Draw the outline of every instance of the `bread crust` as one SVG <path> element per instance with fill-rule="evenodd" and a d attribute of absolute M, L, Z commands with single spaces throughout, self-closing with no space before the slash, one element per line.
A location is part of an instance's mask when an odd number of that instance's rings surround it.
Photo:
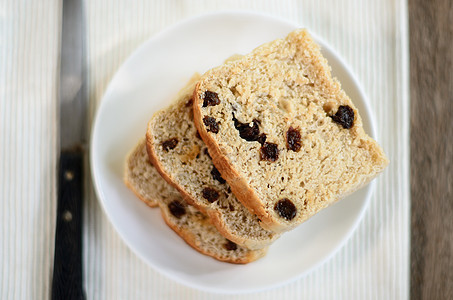
<path fill-rule="evenodd" d="M 241 177 L 227 157 L 226 155 L 221 152 L 221 149 L 215 139 L 210 136 L 206 129 L 206 127 L 201 124 L 202 117 L 200 108 L 203 100 L 200 98 L 201 92 L 199 88 L 199 83 L 197 83 L 193 96 L 194 102 L 193 104 L 194 120 L 195 125 L 201 137 L 205 143 L 215 166 L 221 172 L 222 176 L 229 184 L 233 193 L 237 198 L 252 214 L 256 214 L 261 221 L 262 228 L 276 232 L 280 232 L 284 229 L 280 226 L 276 226 L 270 219 L 266 211 L 259 203 L 259 196 L 249 187 L 244 178 Z"/>
<path fill-rule="evenodd" d="M 157 157 L 155 150 L 155 143 L 152 134 L 150 134 L 148 129 L 146 136 L 146 147 L 150 162 L 151 162 L 162 177 L 169 184 L 179 191 L 182 197 L 191 205 L 195 207 L 203 213 L 207 215 L 207 211 L 205 207 L 198 205 L 194 199 L 188 195 L 186 191 L 182 187 L 175 183 L 173 179 L 170 176 L 164 169 L 160 161 Z"/>
<path fill-rule="evenodd" d="M 220 261 L 237 264 L 245 264 L 256 260 L 264 256 L 267 252 L 267 247 L 255 250 L 243 248 L 239 248 L 237 253 L 221 253 L 225 250 L 202 244 L 205 242 L 202 238 L 202 234 L 198 239 L 194 231 L 187 226 L 186 227 L 178 225 L 177 221 L 170 213 L 166 202 L 176 195 L 176 200 L 180 201 L 184 201 L 176 191 L 172 192 L 170 186 L 165 190 L 168 194 L 157 196 L 157 198 L 162 197 L 162 199 L 151 199 L 149 195 L 145 195 L 140 193 L 138 185 L 140 180 L 137 181 L 131 174 L 130 164 L 133 164 L 134 155 L 139 155 L 142 147 L 146 147 L 144 139 L 136 147 L 128 156 L 125 168 L 124 179 L 125 185 L 132 190 L 137 197 L 146 204 L 151 207 L 159 207 L 163 218 L 166 224 L 190 246 L 202 254 L 209 256 Z M 199 221 L 199 225 L 205 232 L 211 232 L 211 237 L 225 239 L 219 232 L 215 234 L 216 229 L 207 216 L 205 220 L 194 219 L 193 222 Z M 159 174 L 155 173 L 151 179 L 156 181 L 160 180 L 165 184 Z M 194 209 L 189 209 L 188 214 L 193 214 Z M 223 247 L 223 245 L 215 245 L 218 247 Z M 157 193 L 155 196 L 161 194 Z"/>
<path fill-rule="evenodd" d="M 267 252 L 267 248 L 264 248 L 256 250 L 251 250 L 247 252 L 245 256 L 235 258 L 227 256 L 223 256 L 213 251 L 205 250 L 198 244 L 195 236 L 192 232 L 187 230 L 183 230 L 170 220 L 171 219 L 166 212 L 166 209 L 161 207 L 161 214 L 166 224 L 186 242 L 190 246 L 202 254 L 209 256 L 217 260 L 230 263 L 237 264 L 246 264 L 254 261 L 265 256 Z"/>
<path fill-rule="evenodd" d="M 149 206 L 149 207 L 154 208 L 159 206 L 158 201 L 152 199 L 146 195 L 144 195 L 138 191 L 137 187 L 133 183 L 131 177 L 130 179 L 129 165 L 133 159 L 134 155 L 137 155 L 137 149 L 135 148 L 127 154 L 127 160 L 124 167 L 124 175 L 123 180 L 126 186 L 142 201 Z M 137 147 L 139 147 L 140 143 L 136 146 Z"/>
<path fill-rule="evenodd" d="M 292 229 L 323 209 L 368 183 L 386 167 L 388 161 L 379 145 L 364 133 L 359 113 L 336 79 L 331 76 L 330 67 L 317 46 L 305 30 L 296 30 L 288 35 L 286 39 L 272 42 L 259 47 L 241 59 L 212 69 L 205 73 L 197 84 L 193 96 L 193 111 L 196 128 L 208 148 L 214 164 L 227 182 L 239 201 L 261 220 L 261 226 L 268 230 L 280 233 Z M 325 119 L 324 127 L 342 134 L 343 141 L 336 137 L 332 140 L 319 138 L 320 143 L 333 141 L 336 148 L 363 152 L 348 152 L 349 163 L 353 158 L 354 164 L 347 165 L 347 169 L 328 170 L 335 175 L 328 178 L 335 178 L 338 188 L 333 188 L 317 179 L 316 184 L 304 189 L 305 181 L 321 171 L 308 174 L 304 177 L 293 172 L 288 175 L 299 180 L 296 184 L 286 185 L 289 181 L 279 184 L 279 190 L 266 187 L 265 175 L 260 177 L 253 182 L 252 178 L 259 167 L 248 163 L 260 155 L 251 156 L 243 153 L 244 149 L 251 149 L 260 151 L 258 141 L 239 137 L 236 120 L 239 113 L 246 116 L 242 122 L 249 122 L 257 117 L 259 125 L 275 132 L 264 132 L 279 141 L 278 148 L 286 157 L 294 157 L 293 161 L 286 160 L 282 167 L 275 171 L 275 177 L 284 180 L 288 169 L 297 170 L 288 164 L 301 162 L 303 156 L 296 157 L 297 151 L 292 152 L 284 146 L 284 133 L 292 122 L 311 125 L 310 129 L 319 134 L 313 127 L 319 125 L 311 120 Z M 286 199 L 282 194 L 284 190 L 293 197 L 297 207 L 297 215 L 289 221 L 277 213 L 277 201 Z M 347 105 L 355 115 L 354 126 L 347 128 L 334 123 L 332 116 L 340 105 Z M 357 157 L 370 164 L 363 166 L 364 172 L 357 176 L 353 173 L 349 173 L 352 181 L 340 186 L 343 179 L 342 174 L 334 173 L 357 169 L 352 166 L 362 166 L 355 161 Z M 306 170 L 311 170 L 312 162 L 317 163 L 316 168 L 321 168 L 322 159 L 336 156 L 325 152 L 304 165 Z M 207 117 L 220 121 L 218 132 L 213 132 L 203 121 Z M 203 103 L 206 91 L 218 96 L 217 103 Z M 314 123 L 304 123 L 304 115 L 317 117 L 308 120 Z M 350 142 L 351 148 L 342 148 L 344 141 Z M 272 170 L 273 161 L 261 173 Z M 311 137 L 301 141 L 311 143 Z M 279 117 L 279 122 L 268 116 Z M 328 186 L 319 193 L 317 189 Z M 268 114 L 263 116 L 264 109 Z M 278 142 L 271 139 L 271 143 Z M 340 159 L 334 161 L 339 164 Z M 281 71 L 287 69 L 288 73 Z M 309 136 L 309 130 L 305 134 Z"/>
<path fill-rule="evenodd" d="M 207 148 L 199 136 L 193 120 L 193 91 L 200 76 L 195 75 L 189 82 L 178 94 L 170 106 L 155 113 L 148 124 L 146 135 L 146 147 L 150 161 L 161 176 L 181 194 L 185 201 L 210 217 L 212 223 L 221 234 L 236 244 L 252 249 L 258 249 L 268 246 L 279 237 L 279 234 L 264 229 L 260 226 L 258 218 L 250 213 L 234 195 L 227 184 L 222 179 L 217 177 L 218 171 L 214 169 L 214 165 L 207 153 Z M 217 198 L 211 202 L 203 194 L 204 189 L 210 190 L 217 194 Z M 172 148 L 164 148 L 165 143 Z"/>
<path fill-rule="evenodd" d="M 133 184 L 132 185 L 126 177 L 124 180 L 125 185 L 135 194 L 136 198 L 137 197 L 151 208 L 155 208 L 159 206 L 157 202 L 142 195 L 138 192 Z"/>
<path fill-rule="evenodd" d="M 166 172 L 157 156 L 156 151 L 155 153 L 156 144 L 148 126 L 148 129 L 146 135 L 146 146 L 150 161 L 165 181 L 179 191 L 185 201 L 210 217 L 212 223 L 223 236 L 239 245 L 255 250 L 269 246 L 273 242 L 273 238 L 267 242 L 258 242 L 235 235 L 230 232 L 224 222 L 222 221 L 221 214 L 217 211 L 198 204 L 196 199 L 195 199 L 181 186 L 175 182 L 171 175 Z M 235 191 L 231 188 L 233 192 Z"/>

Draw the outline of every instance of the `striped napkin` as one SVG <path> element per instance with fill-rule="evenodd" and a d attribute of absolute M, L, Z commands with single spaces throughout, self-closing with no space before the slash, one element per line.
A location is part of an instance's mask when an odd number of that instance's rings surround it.
<path fill-rule="evenodd" d="M 392 163 L 379 178 L 369 207 L 357 230 L 343 248 L 324 264 L 303 278 L 272 290 L 246 295 L 236 295 L 237 299 L 407 299 L 409 284 L 409 154 L 408 35 L 407 2 L 403 0 L 364 1 L 360 0 L 325 1 L 311 0 L 249 1 L 143 0 L 86 0 L 85 4 L 89 114 L 92 120 L 110 79 L 124 61 L 140 44 L 166 27 L 182 19 L 203 13 L 227 9 L 258 11 L 290 20 L 310 29 L 330 44 L 345 60 L 359 79 L 369 98 L 378 126 L 378 139 Z M 57 102 L 59 37 L 61 30 L 61 0 L 2 0 L 0 4 L 0 276 L 0 299 L 48 299 L 50 294 L 56 210 Z M 228 295 L 216 295 L 188 288 L 165 277 L 145 264 L 122 241 L 100 208 L 87 174 L 87 192 L 84 217 L 84 282 L 88 299 L 228 299 Z"/>

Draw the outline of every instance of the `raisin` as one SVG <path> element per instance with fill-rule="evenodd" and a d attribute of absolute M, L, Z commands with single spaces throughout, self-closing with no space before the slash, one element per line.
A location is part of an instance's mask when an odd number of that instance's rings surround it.
<path fill-rule="evenodd" d="M 254 141 L 256 140 L 258 135 L 259 135 L 259 130 L 258 123 L 255 119 L 250 123 L 243 123 L 239 122 L 236 118 L 234 121 L 235 128 L 239 131 L 240 137 L 248 141 Z"/>
<path fill-rule="evenodd" d="M 289 127 L 289 128 L 286 134 L 286 138 L 287 142 L 286 145 L 288 149 L 294 151 L 294 152 L 298 152 L 300 150 L 301 146 L 301 135 L 298 129 L 294 129 L 293 127 Z"/>
<path fill-rule="evenodd" d="M 202 193 L 203 197 L 211 203 L 215 202 L 218 199 L 219 195 L 219 194 L 215 189 L 207 187 L 203 189 Z"/>
<path fill-rule="evenodd" d="M 241 137 L 242 138 L 248 141 L 255 141 L 258 139 L 259 131 L 258 124 L 255 122 L 254 121 L 252 126 L 251 128 L 248 124 L 239 128 L 239 133 Z"/>
<path fill-rule="evenodd" d="M 233 251 L 237 249 L 237 244 L 229 240 L 226 240 L 228 241 L 224 244 L 224 248 L 229 251 Z"/>
<path fill-rule="evenodd" d="M 198 131 L 197 130 L 195 135 L 198 139 L 202 140 L 202 139 Z"/>
<path fill-rule="evenodd" d="M 257 140 L 262 146 L 266 141 L 267 137 L 266 134 L 263 133 L 259 135 Z"/>
<path fill-rule="evenodd" d="M 192 97 L 191 100 L 190 98 L 188 102 L 187 102 L 185 106 L 188 107 L 192 106 L 193 102 L 193 101 Z"/>
<path fill-rule="evenodd" d="M 261 123 L 259 121 L 255 119 L 250 123 L 242 123 L 236 119 L 234 115 L 233 116 L 234 126 L 239 132 L 240 137 L 248 141 L 258 141 L 260 137 L 259 123 Z M 252 126 L 249 125 L 252 124 Z"/>
<path fill-rule="evenodd" d="M 206 127 L 208 132 L 218 133 L 219 131 L 219 125 L 216 121 L 215 118 L 209 116 L 205 116 L 203 119 L 203 121 Z"/>
<path fill-rule="evenodd" d="M 279 151 L 278 148 L 277 144 L 265 142 L 260 149 L 261 153 L 261 159 L 263 160 L 267 160 L 273 162 L 275 162 L 278 158 Z"/>
<path fill-rule="evenodd" d="M 352 108 L 348 106 L 346 106 L 340 105 L 335 115 L 331 116 L 334 122 L 340 124 L 343 128 L 348 129 L 352 127 L 353 126 L 354 118 L 354 112 Z"/>
<path fill-rule="evenodd" d="M 178 139 L 176 138 L 172 138 L 163 142 L 162 145 L 163 149 L 167 152 L 171 149 L 174 149 L 178 143 Z"/>
<path fill-rule="evenodd" d="M 175 200 L 168 204 L 168 206 L 170 211 L 172 215 L 179 219 L 180 218 L 186 213 L 184 205 L 179 201 L 177 200 Z"/>
<path fill-rule="evenodd" d="M 213 167 L 210 173 L 211 173 L 211 174 L 213 178 L 214 179 L 218 181 L 223 184 L 226 182 L 222 177 L 220 173 L 214 165 Z"/>
<path fill-rule="evenodd" d="M 212 106 L 214 106 L 220 104 L 220 100 L 217 93 L 209 91 L 206 91 L 204 94 L 203 99 L 204 99 L 203 103 L 203 107 Z"/>
<path fill-rule="evenodd" d="M 288 199 L 284 198 L 285 199 L 280 200 L 275 204 L 274 209 L 283 218 L 289 221 L 293 219 L 296 215 L 297 211 L 297 209 L 293 203 Z"/>
<path fill-rule="evenodd" d="M 208 156 L 210 159 L 211 157 L 209 153 L 207 148 L 204 149 L 204 154 Z"/>

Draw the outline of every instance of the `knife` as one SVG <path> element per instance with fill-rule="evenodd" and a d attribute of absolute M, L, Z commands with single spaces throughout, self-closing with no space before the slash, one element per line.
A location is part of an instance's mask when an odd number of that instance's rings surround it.
<path fill-rule="evenodd" d="M 84 58 L 82 0 L 64 0 L 62 11 L 61 51 L 59 95 L 59 106 L 60 110 L 59 123 L 60 148 L 59 157 L 57 209 L 54 262 L 52 285 L 52 299 L 86 299 L 83 288 L 82 263 L 82 219 L 84 154 L 87 141 L 86 126 L 86 97 L 84 79 Z"/>

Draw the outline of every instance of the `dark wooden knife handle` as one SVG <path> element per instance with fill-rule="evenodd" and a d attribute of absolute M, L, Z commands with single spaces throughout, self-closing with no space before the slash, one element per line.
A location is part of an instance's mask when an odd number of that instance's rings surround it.
<path fill-rule="evenodd" d="M 65 151 L 61 152 L 58 176 L 58 191 L 57 214 L 55 242 L 54 266 L 52 288 L 52 299 L 84 299 L 82 268 L 82 213 L 83 191 L 83 151 L 78 149 L 77 150 Z"/>

